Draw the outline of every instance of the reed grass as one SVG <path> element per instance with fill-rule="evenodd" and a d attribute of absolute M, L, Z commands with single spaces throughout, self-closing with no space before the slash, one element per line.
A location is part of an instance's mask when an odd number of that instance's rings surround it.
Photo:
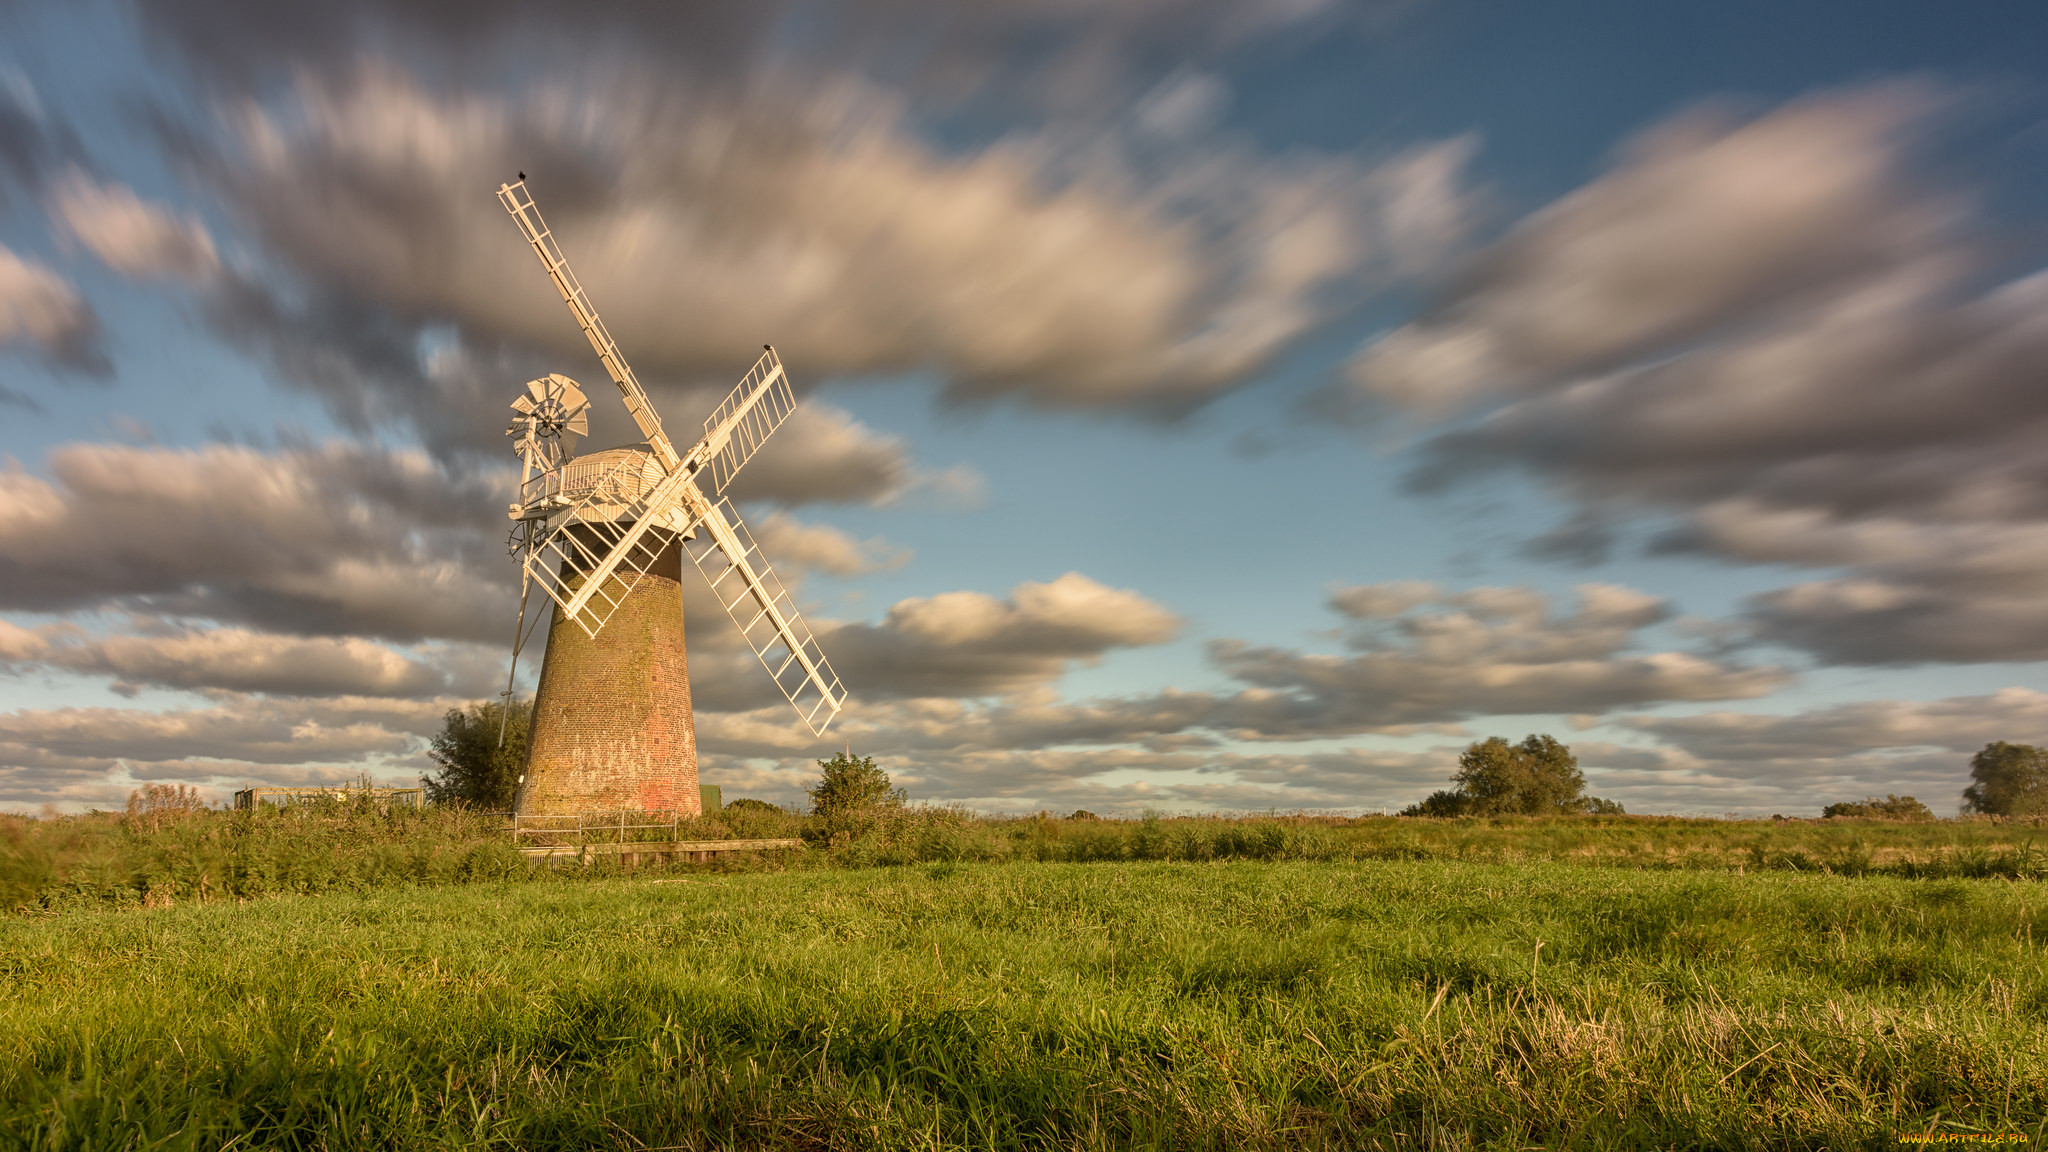
<path fill-rule="evenodd" d="M 942 806 L 826 817 L 800 816 L 773 810 L 738 810 L 682 823 L 676 833 L 689 840 L 797 838 L 811 851 L 725 859 L 718 869 L 860 868 L 928 863 L 1087 863 L 1236 860 L 1350 862 L 1377 860 L 1556 863 L 1652 870 L 1770 871 L 1912 878 L 2048 878 L 2048 843 L 2037 850 L 2038 823 L 1971 820 L 1914 823 L 1859 820 L 1729 821 L 1657 817 L 1345 818 L 1310 814 L 1089 819 L 990 817 Z M 136 906 L 516 879 L 558 883 L 560 875 L 530 869 L 514 848 L 501 816 L 442 807 L 386 810 L 361 799 L 239 812 L 104 813 L 46 819 L 0 816 L 0 912 L 46 914 L 91 907 Z"/>
<path fill-rule="evenodd" d="M 330 802 L 244 812 L 214 811 L 132 814 L 104 813 L 40 819 L 0 816 L 0 910 L 43 913 L 104 906 L 160 906 L 191 901 L 238 900 L 267 895 L 414 885 L 439 885 L 526 876 L 527 867 L 503 830 L 503 818 L 451 808 L 387 811 L 367 802 Z"/>
<path fill-rule="evenodd" d="M 1921 1131 L 2048 1134 L 2048 968 L 2033 938 L 2044 890 L 2027 881 L 1368 860 L 976 864 L 595 876 L 356 891 L 0 920 L 0 1148 L 104 1148 L 1876 1148 Z"/>

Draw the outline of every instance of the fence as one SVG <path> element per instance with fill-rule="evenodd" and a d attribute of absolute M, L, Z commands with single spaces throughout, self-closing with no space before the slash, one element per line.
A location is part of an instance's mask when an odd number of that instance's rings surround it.
<path fill-rule="evenodd" d="M 646 841 L 676 840 L 681 822 L 692 817 L 678 811 L 622 811 L 610 813 L 586 813 L 567 815 L 514 815 L 509 819 L 515 845 L 577 845 L 599 843 L 613 844 Z"/>
<path fill-rule="evenodd" d="M 599 857 L 612 857 L 629 866 L 639 863 L 642 858 L 685 857 L 702 863 L 711 860 L 716 853 L 803 848 L 800 839 L 686 841 L 679 839 L 680 824 L 694 816 L 672 811 L 628 811 L 566 815 L 511 815 L 510 827 L 515 847 L 531 859 L 570 858 L 587 865 Z"/>
<path fill-rule="evenodd" d="M 422 808 L 425 803 L 424 789 L 418 788 L 386 788 L 351 786 L 336 787 L 261 787 L 238 790 L 234 795 L 234 808 L 238 810 L 252 810 L 259 804 L 283 807 L 296 803 L 314 803 L 325 801 L 348 803 L 366 798 L 387 809 L 394 807 Z"/>

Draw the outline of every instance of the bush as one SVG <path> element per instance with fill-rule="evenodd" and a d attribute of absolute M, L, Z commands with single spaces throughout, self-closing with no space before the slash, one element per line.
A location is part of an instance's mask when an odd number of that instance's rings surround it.
<path fill-rule="evenodd" d="M 1871 797 L 1861 801 L 1843 802 L 1828 805 L 1823 811 L 1824 818 L 1873 819 L 1909 821 L 1932 821 L 1937 818 L 1926 805 L 1911 796 L 1888 795 L 1882 799 Z"/>
<path fill-rule="evenodd" d="M 1439 790 L 1422 801 L 1403 810 L 1400 815 L 1408 817 L 1431 817 L 1444 818 L 1468 815 L 1473 807 L 1470 799 L 1460 791 L 1448 790 Z"/>
<path fill-rule="evenodd" d="M 126 805 L 124 821 L 130 828 L 140 831 L 156 832 L 196 812 L 205 811 L 207 806 L 195 788 L 188 785 L 171 785 L 151 783 L 131 793 Z"/>
<path fill-rule="evenodd" d="M 892 787 L 888 774 L 877 766 L 872 757 L 851 757 L 850 750 L 829 760 L 817 761 L 822 772 L 818 784 L 806 790 L 814 814 L 821 816 L 841 816 L 883 808 L 902 808 L 906 799 L 904 791 Z"/>

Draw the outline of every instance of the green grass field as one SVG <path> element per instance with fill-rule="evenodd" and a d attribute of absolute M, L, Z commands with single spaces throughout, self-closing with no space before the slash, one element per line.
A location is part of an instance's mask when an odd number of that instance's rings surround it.
<path fill-rule="evenodd" d="M 26 1148 L 899 1148 L 1897 1147 L 1896 1136 L 1929 1131 L 2048 1134 L 2048 972 L 2033 936 L 2044 893 L 2034 880 L 1829 875 L 1806 868 L 1718 870 L 1400 859 L 831 866 L 824 850 L 805 869 L 663 871 L 387 887 L 0 918 L 0 1146 Z"/>
<path fill-rule="evenodd" d="M 682 839 L 801 838 L 811 850 L 733 863 L 737 868 L 836 869 L 931 863 L 1093 863 L 1249 860 L 1276 862 L 1452 861 L 1512 864 L 1552 863 L 1637 870 L 1756 871 L 1916 879 L 2048 879 L 2048 850 L 2037 849 L 2040 822 L 1730 821 L 1634 816 L 1619 817 L 1411 819 L 1306 815 L 1091 820 L 985 817 L 943 807 L 840 818 L 736 811 L 684 822 Z M 498 817 L 452 809 L 382 812 L 367 804 L 326 804 L 287 809 L 123 817 L 116 813 L 38 820 L 0 815 L 0 913 L 50 913 L 105 907 L 146 906 L 396 887 L 558 878 L 527 868 Z"/>

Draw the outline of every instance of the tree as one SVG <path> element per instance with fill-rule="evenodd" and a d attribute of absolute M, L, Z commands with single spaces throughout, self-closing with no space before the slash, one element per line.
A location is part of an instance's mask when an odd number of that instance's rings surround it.
<path fill-rule="evenodd" d="M 2048 810 L 2048 751 L 2034 746 L 2001 742 L 1988 744 L 1971 758 L 1972 784 L 1963 793 L 1965 811 L 2004 816 L 2036 815 Z"/>
<path fill-rule="evenodd" d="M 1861 801 L 1835 803 L 1827 806 L 1823 812 L 1823 818 L 1876 819 L 1907 821 L 1931 821 L 1935 819 L 1933 812 L 1924 804 L 1911 796 L 1888 795 L 1882 799 L 1871 797 Z"/>
<path fill-rule="evenodd" d="M 516 797 L 518 779 L 525 762 L 531 714 L 531 702 L 514 702 L 508 707 L 500 702 L 484 702 L 446 712 L 443 729 L 430 740 L 429 756 L 441 772 L 424 780 L 429 800 L 435 803 L 453 803 L 489 811 L 510 809 Z M 502 747 L 498 744 L 502 724 L 504 736 Z"/>
<path fill-rule="evenodd" d="M 1516 746 L 1497 736 L 1468 746 L 1460 756 L 1455 790 L 1442 790 L 1401 812 L 1405 816 L 1451 817 L 1464 815 L 1543 814 L 1621 814 L 1622 806 L 1616 802 L 1583 795 L 1584 779 L 1570 748 L 1548 735 L 1530 735 Z"/>
<path fill-rule="evenodd" d="M 900 807 L 905 803 L 905 793 L 892 787 L 888 774 L 877 766 L 871 757 L 852 757 L 849 750 L 828 760 L 816 761 L 822 771 L 818 783 L 807 791 L 814 814 L 823 815 L 838 815 L 875 808 Z"/>
<path fill-rule="evenodd" d="M 1455 781 L 1477 814 L 1552 814 L 1579 810 L 1579 802 L 1585 781 L 1569 748 L 1548 735 L 1531 735 L 1516 746 L 1497 736 L 1470 746 L 1461 754 Z"/>

